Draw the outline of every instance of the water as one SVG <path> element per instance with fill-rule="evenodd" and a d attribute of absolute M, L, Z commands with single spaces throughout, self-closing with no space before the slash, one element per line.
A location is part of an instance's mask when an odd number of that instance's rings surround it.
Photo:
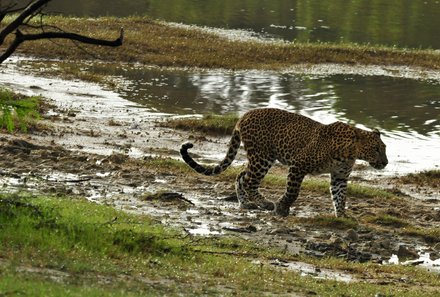
<path fill-rule="evenodd" d="M 109 0 L 79 0 L 77 1 L 52 1 L 48 10 L 78 16 L 103 16 L 110 15 L 115 16 L 146 15 L 167 21 L 221 28 L 250 30 L 267 37 L 279 38 L 290 41 L 297 40 L 301 41 L 350 42 L 380 44 L 403 47 L 440 49 L 440 41 L 437 34 L 440 27 L 440 1 L 436 0 L 415 1 L 411 0 L 334 0 L 330 1 L 312 0 L 193 0 L 133 0 L 129 1 Z"/>
<path fill-rule="evenodd" d="M 313 75 L 254 71 L 240 72 L 192 70 L 171 70 L 143 67 L 112 70 L 124 83 L 118 93 L 125 98 L 141 104 L 152 111 L 179 114 L 203 114 L 208 112 L 217 114 L 236 113 L 241 114 L 251 109 L 261 107 L 276 107 L 302 114 L 324 123 L 330 123 L 338 120 L 350 123 L 362 128 L 377 128 L 382 131 L 392 161 L 388 167 L 390 173 L 439 168 L 440 162 L 440 81 L 419 80 L 371 75 Z M 105 72 L 105 68 L 94 66 L 92 71 Z"/>

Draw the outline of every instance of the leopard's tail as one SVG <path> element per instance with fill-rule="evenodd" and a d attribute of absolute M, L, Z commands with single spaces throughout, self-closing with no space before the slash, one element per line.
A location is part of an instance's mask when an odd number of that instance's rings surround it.
<path fill-rule="evenodd" d="M 193 144 L 189 142 L 182 144 L 180 151 L 180 153 L 184 161 L 192 168 L 199 173 L 203 174 L 208 176 L 217 175 L 224 171 L 228 167 L 229 167 L 234 160 L 240 146 L 241 139 L 239 130 L 235 129 L 231 138 L 226 156 L 224 158 L 218 165 L 212 166 L 204 166 L 198 163 L 189 155 L 188 150 L 193 147 Z"/>

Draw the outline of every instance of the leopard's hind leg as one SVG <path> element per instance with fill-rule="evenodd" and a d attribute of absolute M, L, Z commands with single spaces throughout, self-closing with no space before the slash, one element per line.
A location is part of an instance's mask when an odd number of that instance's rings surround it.
<path fill-rule="evenodd" d="M 247 209 L 257 209 L 258 207 L 256 203 L 250 201 L 248 196 L 245 190 L 244 189 L 243 182 L 244 184 L 244 178 L 247 172 L 246 168 L 245 170 L 241 171 L 237 177 L 235 186 L 236 188 L 236 193 L 238 200 L 240 208 Z"/>
<path fill-rule="evenodd" d="M 240 205 L 243 208 L 254 208 L 256 207 L 269 210 L 273 210 L 274 206 L 273 202 L 264 198 L 258 190 L 262 180 L 274 162 L 274 159 L 266 158 L 253 154 L 248 151 L 248 156 L 249 162 L 245 170 L 240 173 L 237 177 L 236 184 L 236 190 Z"/>
<path fill-rule="evenodd" d="M 290 167 L 288 176 L 287 181 L 287 185 L 286 190 L 284 194 L 275 204 L 275 214 L 282 216 L 288 216 L 290 209 L 291 205 L 295 202 L 298 197 L 300 190 L 301 184 L 304 178 L 305 174 L 298 170 L 294 167 Z"/>

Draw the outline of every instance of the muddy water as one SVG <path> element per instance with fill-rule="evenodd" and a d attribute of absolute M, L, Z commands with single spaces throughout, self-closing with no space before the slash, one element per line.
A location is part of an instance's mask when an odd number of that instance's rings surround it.
<path fill-rule="evenodd" d="M 120 81 L 118 92 L 122 97 L 135 102 L 154 112 L 170 113 L 180 115 L 213 113 L 217 114 L 236 113 L 241 114 L 251 109 L 261 107 L 277 107 L 302 114 L 324 123 L 329 123 L 339 120 L 364 128 L 377 128 L 381 130 L 388 149 L 390 163 L 384 174 L 393 175 L 440 167 L 440 78 L 434 75 L 430 77 L 418 77 L 414 73 L 410 75 L 398 69 L 385 74 L 382 68 L 356 73 L 344 71 L 340 74 L 336 71 L 331 73 L 306 69 L 301 74 L 297 71 L 286 71 L 282 73 L 257 71 L 237 72 L 218 70 L 209 71 L 199 70 L 165 69 L 142 67 L 110 67 L 103 65 L 89 66 L 88 71 L 114 76 Z"/>
<path fill-rule="evenodd" d="M 333 1 L 305 0 L 207 0 L 203 1 L 187 0 L 135 0 L 122 2 L 117 0 L 81 0 L 79 1 L 51 1 L 49 10 L 77 16 L 115 16 L 146 15 L 167 21 L 221 28 L 250 30 L 255 33 L 263 36 L 288 40 L 338 42 L 351 42 L 393 45 L 408 47 L 440 48 L 440 40 L 438 36 L 440 5 L 439 1 L 381 0 L 374 1 L 364 0 L 339 0 Z"/>

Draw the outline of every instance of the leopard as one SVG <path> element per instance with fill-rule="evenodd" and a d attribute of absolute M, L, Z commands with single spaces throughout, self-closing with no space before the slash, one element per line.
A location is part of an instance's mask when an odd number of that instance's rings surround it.
<path fill-rule="evenodd" d="M 180 152 L 182 158 L 192 169 L 201 174 L 208 176 L 218 175 L 224 171 L 232 164 L 242 143 L 247 156 L 248 162 L 237 176 L 235 182 L 235 187 L 240 209 L 259 209 L 272 211 L 279 216 L 288 216 L 292 205 L 299 196 L 301 185 L 306 175 L 313 175 L 325 173 L 330 173 L 330 190 L 335 217 L 346 217 L 346 196 L 348 179 L 356 160 L 363 160 L 376 169 L 384 169 L 388 162 L 386 151 L 386 146 L 382 140 L 380 131 L 376 129 L 368 131 L 340 121 L 327 124 L 322 123 L 300 114 L 276 108 L 258 108 L 246 112 L 237 122 L 233 130 L 226 156 L 216 165 L 204 165 L 196 162 L 187 151 L 195 146 L 190 142 L 186 142 L 181 145 Z M 272 201 L 264 197 L 259 190 L 262 180 L 276 161 L 288 166 L 287 183 L 284 193 L 278 200 Z"/>

